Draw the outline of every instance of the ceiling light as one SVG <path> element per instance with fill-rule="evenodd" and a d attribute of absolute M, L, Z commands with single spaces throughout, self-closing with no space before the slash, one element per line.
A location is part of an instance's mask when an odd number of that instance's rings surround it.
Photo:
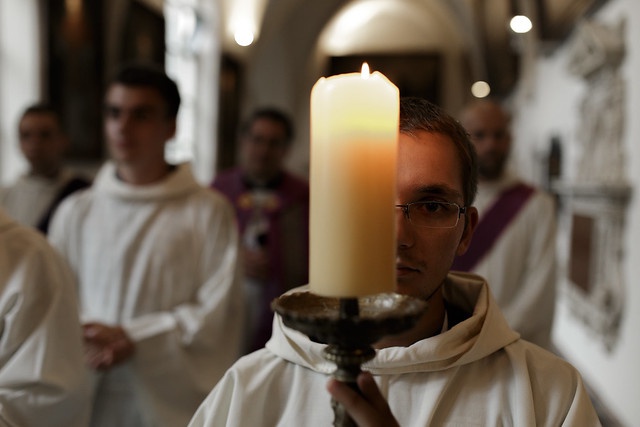
<path fill-rule="evenodd" d="M 483 98 L 489 95 L 491 90 L 490 91 L 490 87 L 488 83 L 484 81 L 476 81 L 471 87 L 471 91 L 473 96 L 477 98 Z"/>
<path fill-rule="evenodd" d="M 245 47 L 251 45 L 254 40 L 254 34 L 252 30 L 246 29 L 241 29 L 237 30 L 234 34 L 234 39 L 238 45 Z"/>
<path fill-rule="evenodd" d="M 531 20 L 527 17 L 523 15 L 516 15 L 511 19 L 510 23 L 510 27 L 514 32 L 519 33 L 526 33 L 532 29 L 532 24 Z"/>

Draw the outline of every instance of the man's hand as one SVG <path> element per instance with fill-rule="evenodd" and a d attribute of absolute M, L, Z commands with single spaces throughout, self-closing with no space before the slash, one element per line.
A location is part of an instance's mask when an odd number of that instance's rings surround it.
<path fill-rule="evenodd" d="M 114 327 L 98 323 L 88 323 L 83 325 L 83 336 L 85 347 L 85 361 L 92 369 L 101 370 L 106 370 L 129 359 L 133 354 L 135 349 L 134 344 L 119 325 Z"/>
<path fill-rule="evenodd" d="M 258 280 L 263 281 L 267 280 L 269 277 L 269 260 L 267 250 L 260 248 L 254 249 L 245 247 L 243 250 L 243 261 L 245 273 L 248 277 Z"/>
<path fill-rule="evenodd" d="M 327 385 L 327 389 L 333 398 L 338 402 L 342 404 L 348 413 L 358 426 L 363 427 L 388 427 L 399 426 L 391 411 L 387 402 L 380 392 L 372 376 L 369 372 L 362 372 L 357 379 L 357 384 L 362 394 L 360 395 L 346 384 L 334 379 L 330 379 Z"/>

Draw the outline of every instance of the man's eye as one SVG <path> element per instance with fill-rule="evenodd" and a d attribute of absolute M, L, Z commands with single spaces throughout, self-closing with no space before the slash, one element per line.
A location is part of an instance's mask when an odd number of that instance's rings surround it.
<path fill-rule="evenodd" d="M 153 115 L 151 111 L 145 110 L 136 110 L 138 111 L 134 111 L 132 115 L 134 119 L 139 120 L 149 120 L 152 116 Z"/>
<path fill-rule="evenodd" d="M 420 213 L 427 214 L 432 214 L 440 212 L 442 210 L 443 206 L 441 203 L 437 202 L 425 202 L 418 204 L 415 206 L 419 209 Z"/>
<path fill-rule="evenodd" d="M 485 138 L 485 133 L 483 132 L 477 132 L 470 135 L 472 139 L 479 140 L 481 140 Z"/>
<path fill-rule="evenodd" d="M 498 131 L 494 133 L 494 137 L 496 140 L 500 140 L 504 139 L 507 135 L 508 134 L 504 131 Z"/>
<path fill-rule="evenodd" d="M 443 206 L 441 203 L 435 202 L 428 202 L 425 204 L 427 210 L 432 213 L 435 213 L 440 211 L 443 210 Z"/>
<path fill-rule="evenodd" d="M 263 145 L 267 142 L 267 138 L 264 137 L 260 135 L 251 135 L 250 138 L 250 140 L 253 144 L 258 145 Z"/>
<path fill-rule="evenodd" d="M 106 117 L 111 118 L 117 118 L 119 115 L 119 110 L 116 108 L 107 107 L 104 109 L 104 113 Z"/>

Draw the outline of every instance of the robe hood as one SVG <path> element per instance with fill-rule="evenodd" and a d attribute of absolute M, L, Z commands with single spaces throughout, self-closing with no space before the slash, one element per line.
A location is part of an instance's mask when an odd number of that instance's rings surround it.
<path fill-rule="evenodd" d="M 408 347 L 391 347 L 378 350 L 375 358 L 362 367 L 375 375 L 396 374 L 415 372 L 434 372 L 475 362 L 519 339 L 519 334 L 511 329 L 500 311 L 489 290 L 488 284 L 480 276 L 459 272 L 449 274 L 444 285 L 444 297 L 448 306 L 468 313 L 469 317 L 439 335 L 421 340 Z M 329 374 L 335 370 L 335 365 L 325 360 L 322 353 L 326 345 L 313 342 L 305 335 L 284 325 L 280 315 L 274 315 L 273 334 L 266 347 L 276 355 L 288 361 L 324 374 Z M 293 291 L 305 291 L 306 286 Z"/>
<path fill-rule="evenodd" d="M 98 173 L 95 180 L 93 188 L 98 192 L 103 192 L 120 199 L 146 201 L 166 199 L 177 197 L 183 197 L 187 194 L 199 191 L 201 187 L 195 180 L 191 172 L 190 164 L 184 163 L 176 166 L 176 168 L 161 180 L 152 184 L 136 186 L 127 183 L 121 180 L 117 176 L 117 169 L 115 163 L 109 161 L 104 164 Z"/>

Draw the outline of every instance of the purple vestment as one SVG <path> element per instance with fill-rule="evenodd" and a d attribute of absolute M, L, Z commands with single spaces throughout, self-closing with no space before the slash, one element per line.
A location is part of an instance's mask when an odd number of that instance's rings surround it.
<path fill-rule="evenodd" d="M 270 307 L 271 301 L 287 290 L 308 282 L 309 242 L 309 186 L 307 182 L 285 171 L 276 179 L 263 188 L 257 188 L 247 183 L 238 167 L 218 174 L 211 186 L 226 195 L 235 208 L 240 232 L 246 245 L 254 244 L 266 248 L 268 255 L 270 268 L 268 281 L 259 284 L 261 288 L 260 307 L 249 307 L 255 314 L 254 337 L 250 339 L 249 351 L 261 348 L 271 336 L 272 313 Z M 255 236 L 247 236 L 253 233 L 258 209 L 262 219 L 262 225 L 256 226 L 264 229 Z"/>

